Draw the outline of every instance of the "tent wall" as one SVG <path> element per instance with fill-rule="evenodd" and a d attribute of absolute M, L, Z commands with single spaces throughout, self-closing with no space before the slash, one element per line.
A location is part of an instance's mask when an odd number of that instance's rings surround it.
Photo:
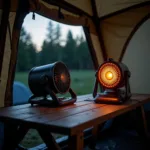
<path fill-rule="evenodd" d="M 129 68 L 131 72 L 130 85 L 131 83 L 131 92 L 134 93 L 146 93 L 146 94 L 150 93 L 150 80 L 149 82 L 150 76 L 150 27 L 150 19 L 144 23 L 138 30 L 131 40 L 128 47 L 127 46 L 127 51 L 126 51 L 124 56 L 123 61 Z"/>
<path fill-rule="evenodd" d="M 17 0 L 13 1 L 13 0 L 2 1 L 7 3 L 3 6 L 7 6 L 9 4 L 10 7 L 6 8 L 4 7 L 3 11 L 2 18 L 3 19 L 1 25 L 2 23 L 3 30 L 1 27 L 1 32 L 0 36 L 2 40 L 0 40 L 1 51 L 0 56 L 2 58 L 0 62 L 1 65 L 0 70 L 1 81 L 0 84 L 0 96 L 1 98 L 0 103 L 0 107 L 13 105 L 11 104 L 13 103 L 12 100 L 13 82 L 15 73 L 15 69 L 17 57 L 18 43 L 20 32 L 20 31 L 24 17 L 27 13 L 29 9 L 28 1 L 24 0 L 21 0 L 19 4 L 20 7 L 17 10 L 17 14 L 16 12 L 9 12 L 12 8 L 15 11 L 17 2 Z M 1 4 L 0 6 L 1 8 Z M 5 34 L 4 32 L 5 30 Z"/>
<path fill-rule="evenodd" d="M 146 3 L 150 1 L 148 0 L 96 0 L 96 4 L 98 13 L 98 16 L 101 17 L 105 16 L 118 12 L 126 9 L 130 7 L 133 7 L 137 5 L 141 5 L 142 3 Z"/>
<path fill-rule="evenodd" d="M 90 33 L 92 34 L 90 34 L 91 38 L 94 48 L 98 62 L 98 64 L 100 64 L 104 61 L 102 53 L 101 47 L 98 36 L 94 34 Z"/>
<path fill-rule="evenodd" d="M 71 0 L 64 0 L 67 2 L 82 10 L 87 13 L 91 15 L 92 17 L 93 13 L 91 6 L 91 0 L 81 0 L 83 1 L 79 0 L 75 0 L 69 1 Z M 85 6 L 85 4 L 86 4 L 86 5 Z"/>
<path fill-rule="evenodd" d="M 4 95 L 5 91 L 4 89 L 4 94 L 3 91 L 3 86 L 1 86 L 2 85 L 4 80 L 5 80 L 5 76 L 3 79 L 2 75 L 1 77 L 3 68 L 4 67 L 6 66 L 3 66 L 3 61 L 5 59 L 4 57 L 6 45 L 7 33 L 8 29 L 7 31 L 8 23 L 9 16 L 10 4 L 10 0 L 6 0 L 8 1 L 3 1 L 3 3 L 0 3 L 0 5 L 2 5 L 1 9 L 2 8 L 3 8 L 2 11 L 1 17 L 0 32 L 0 60 L 1 60 L 0 62 L 0 90 L 1 88 L 0 93 L 1 98 L 0 103 L 0 107 L 4 106 L 4 97 L 2 95 L 3 92 Z M 6 82 L 7 84 L 7 80 L 6 78 Z M 5 85 L 6 87 L 6 84 Z"/>
<path fill-rule="evenodd" d="M 13 29 L 14 22 L 16 14 L 15 12 L 11 12 L 9 15 L 9 25 L 7 27 L 6 39 L 5 44 L 4 54 L 2 66 L 1 76 L 0 89 L 1 89 L 0 92 L 1 99 L 5 99 L 5 94 L 7 83 L 9 72 L 10 59 L 11 53 L 11 37 Z M 4 103 L 4 101 L 0 101 L 0 106 L 5 106 L 3 105 L 7 106 L 6 105 L 8 106 L 8 104 L 5 104 L 10 100 L 6 100 Z M 8 92 L 7 94 L 9 94 Z"/>
<path fill-rule="evenodd" d="M 34 11 L 40 15 L 41 15 L 45 17 L 49 18 L 58 22 L 59 22 L 70 25 L 85 25 L 87 21 L 86 22 L 86 18 L 83 17 L 76 14 L 74 14 L 70 12 L 66 11 L 63 9 L 61 8 L 59 11 L 59 7 L 51 5 L 41 1 L 41 2 L 37 4 L 39 5 L 34 6 L 36 5 L 31 4 L 32 7 L 29 9 L 32 11 Z"/>
<path fill-rule="evenodd" d="M 4 134 L 4 127 L 2 123 L 0 121 L 0 149 L 2 149 L 2 146 Z M 0 9 L 0 24 L 1 26 L 2 13 L 2 9 Z M 1 99 L 0 101 L 0 107 L 4 106 L 3 105 L 3 101 Z M 0 89 L 1 91 L 1 87 Z M 0 80 L 0 82 L 1 82 L 1 81 Z M 4 98 L 3 99 L 4 101 Z"/>
<path fill-rule="evenodd" d="M 123 55 L 127 45 L 130 40 L 130 38 L 133 33 L 134 36 L 135 29 L 138 29 L 142 22 L 149 17 L 150 17 L 150 5 L 148 5 L 146 6 L 134 9 L 129 10 L 120 14 L 118 14 L 109 18 L 107 18 L 101 21 L 100 28 L 102 32 L 103 38 L 104 43 L 108 59 L 109 57 L 113 58 L 118 61 L 118 60 L 121 61 Z"/>

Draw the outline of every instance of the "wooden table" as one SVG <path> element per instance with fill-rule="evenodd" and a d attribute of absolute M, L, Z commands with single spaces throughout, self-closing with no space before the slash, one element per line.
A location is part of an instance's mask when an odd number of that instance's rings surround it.
<path fill-rule="evenodd" d="M 77 101 L 75 104 L 61 107 L 57 108 L 53 108 L 34 106 L 33 107 L 29 104 L 15 106 L 3 108 L 0 109 L 0 121 L 4 122 L 7 129 L 7 135 L 5 139 L 4 149 L 8 150 L 9 149 L 14 150 L 17 145 L 24 137 L 27 132 L 31 127 L 37 130 L 49 149 L 53 150 L 57 149 L 59 150 L 60 148 L 56 142 L 50 132 L 63 134 L 69 136 L 69 149 L 74 150 L 83 150 L 83 131 L 88 128 L 93 127 L 93 135 L 96 136 L 98 125 L 110 119 L 127 112 L 135 109 L 139 109 L 141 119 L 142 119 L 141 123 L 142 131 L 147 135 L 147 129 L 144 111 L 143 104 L 150 102 L 150 95 L 142 94 L 133 94 L 132 99 L 121 105 L 116 105 L 96 104 L 89 100 L 92 100 L 92 96 L 90 95 L 79 96 Z"/>

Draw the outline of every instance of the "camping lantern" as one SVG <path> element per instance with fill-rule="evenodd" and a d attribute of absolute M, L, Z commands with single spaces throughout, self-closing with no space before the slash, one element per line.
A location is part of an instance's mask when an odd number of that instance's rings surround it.
<path fill-rule="evenodd" d="M 37 104 L 54 106 L 70 104 L 74 103 L 76 100 L 76 95 L 72 89 L 70 87 L 71 80 L 70 78 L 70 74 L 65 64 L 61 62 L 57 62 L 50 64 L 32 68 L 30 72 L 29 71 L 28 82 L 29 86 L 33 94 L 29 99 L 29 102 L 32 104 Z M 57 96 L 56 94 L 63 94 L 67 93 L 68 91 L 71 95 L 71 98 L 62 98 Z M 47 98 L 48 94 L 51 98 L 52 99 Z"/>
<path fill-rule="evenodd" d="M 130 71 L 129 71 L 127 66 L 124 64 L 120 62 L 116 62 L 112 59 L 109 59 L 109 60 L 105 62 L 101 65 L 96 73 L 96 78 L 95 87 L 93 92 L 93 96 L 96 103 L 111 103 L 118 104 L 123 102 L 127 100 L 131 97 L 130 87 L 129 83 Z M 99 82 L 102 92 L 97 94 L 98 84 Z"/>

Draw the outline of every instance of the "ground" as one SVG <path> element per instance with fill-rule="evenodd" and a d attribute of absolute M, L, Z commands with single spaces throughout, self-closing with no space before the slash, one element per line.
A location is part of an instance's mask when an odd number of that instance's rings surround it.
<path fill-rule="evenodd" d="M 94 92 L 93 91 L 93 90 L 95 79 L 95 71 L 93 70 L 80 70 L 78 71 L 70 71 L 71 77 L 71 87 L 75 92 L 78 95 L 86 94 Z M 28 73 L 26 72 L 17 72 L 15 76 L 15 80 L 18 81 L 22 82 L 23 83 L 28 86 Z"/>

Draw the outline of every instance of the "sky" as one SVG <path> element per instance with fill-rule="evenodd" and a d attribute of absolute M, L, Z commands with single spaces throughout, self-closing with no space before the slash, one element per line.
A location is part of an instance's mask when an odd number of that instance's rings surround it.
<path fill-rule="evenodd" d="M 36 46 L 38 50 L 41 50 L 41 48 L 43 41 L 46 37 L 47 31 L 48 22 L 51 20 L 37 14 L 35 14 L 35 20 L 32 19 L 32 13 L 29 13 L 24 20 L 23 26 L 24 26 L 27 32 L 31 34 L 32 40 L 33 42 Z M 81 26 L 71 26 L 60 23 L 61 27 L 62 37 L 61 39 L 66 39 L 66 36 L 68 32 L 68 30 L 71 30 L 73 34 L 73 36 L 75 39 L 77 35 L 83 35 L 84 37 L 84 33 L 83 30 Z M 54 24 L 57 24 L 57 22 L 53 21 Z"/>

